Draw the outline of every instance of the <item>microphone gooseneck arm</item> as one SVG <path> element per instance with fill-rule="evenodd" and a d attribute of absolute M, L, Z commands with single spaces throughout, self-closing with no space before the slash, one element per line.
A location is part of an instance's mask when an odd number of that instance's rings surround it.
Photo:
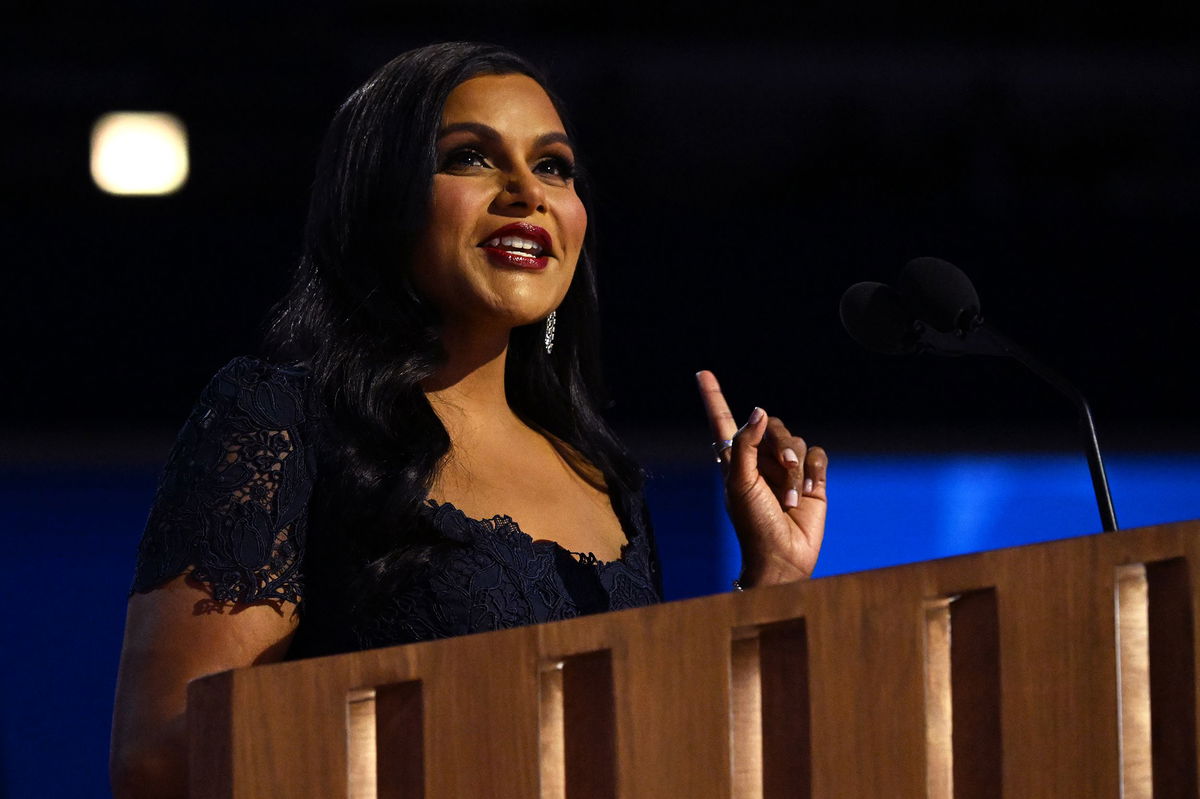
<path fill-rule="evenodd" d="M 1017 361 L 1069 399 L 1076 407 L 1094 492 L 1104 532 L 1114 532 L 1119 529 L 1100 450 L 1099 442 L 1090 406 L 1084 396 L 1070 381 L 999 332 L 981 322 L 973 335 L 982 335 L 994 346 L 998 353 Z"/>
<path fill-rule="evenodd" d="M 840 315 L 847 332 L 866 348 L 881 352 L 898 354 L 929 353 L 947 356 L 978 355 L 1012 358 L 1067 397 L 1076 408 L 1098 510 L 1104 531 L 1111 532 L 1119 530 L 1091 409 L 1083 394 L 1063 376 L 998 331 L 983 322 L 977 293 L 969 278 L 954 265 L 940 259 L 926 257 L 911 260 L 900 274 L 897 290 L 883 283 L 867 282 L 856 284 L 846 291 L 841 300 Z"/>
<path fill-rule="evenodd" d="M 1006 357 L 1017 361 L 1069 399 L 1076 408 L 1098 510 L 1104 531 L 1113 532 L 1119 530 L 1093 418 L 1089 403 L 1081 392 L 1067 379 L 1000 332 L 983 322 L 982 318 L 974 317 L 958 332 L 940 332 L 920 322 L 914 322 L 917 333 L 916 350 L 943 355 L 980 355 Z"/>

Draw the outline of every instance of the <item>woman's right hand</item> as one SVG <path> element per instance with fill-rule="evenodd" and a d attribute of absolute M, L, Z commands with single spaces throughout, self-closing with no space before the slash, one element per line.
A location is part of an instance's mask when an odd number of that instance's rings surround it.
<path fill-rule="evenodd" d="M 702 371 L 695 375 L 715 441 L 730 441 L 719 457 L 724 477 L 726 505 L 741 546 L 743 567 L 739 582 L 745 587 L 786 583 L 811 577 L 822 545 L 827 509 L 826 481 L 828 458 L 822 447 L 809 447 L 802 437 L 793 436 L 783 422 L 756 408 L 745 425 L 739 429 L 713 372 Z"/>
<path fill-rule="evenodd" d="M 187 793 L 187 763 L 186 710 L 188 682 L 208 674 L 283 659 L 298 622 L 294 605 L 277 606 L 265 604 L 238 606 L 215 604 L 205 586 L 183 575 L 145 594 L 134 594 L 128 602 L 125 634 L 118 677 L 110 754 L 110 780 L 115 799 L 185 797 Z"/>

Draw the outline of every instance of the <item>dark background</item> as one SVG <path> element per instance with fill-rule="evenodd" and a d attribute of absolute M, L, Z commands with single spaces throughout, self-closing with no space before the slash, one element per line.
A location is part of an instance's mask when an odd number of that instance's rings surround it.
<path fill-rule="evenodd" d="M 740 416 L 757 403 L 835 449 L 1063 446 L 1074 435 L 1070 408 L 1011 363 L 889 358 L 860 351 L 839 328 L 836 305 L 843 289 L 860 279 L 891 280 L 909 257 L 934 254 L 956 263 L 976 280 L 988 319 L 1073 377 L 1092 399 L 1103 435 L 1120 447 L 1180 447 L 1195 443 L 1192 352 L 1197 333 L 1200 111 L 1199 5 L 1181 0 L 1126 8 L 934 3 L 916 11 L 878 2 L 817 4 L 804 10 L 752 1 L 717 11 L 623 4 L 604 7 L 536 2 L 434 6 L 357 2 L 319 10 L 274 3 L 224 4 L 205 10 L 137 2 L 118 9 L 18 13 L 0 34 L 3 69 L 2 234 L 7 264 L 0 302 L 6 346 L 0 425 L 23 444 L 31 431 L 65 434 L 71 447 L 99 441 L 96 431 L 146 431 L 154 441 L 178 426 L 205 380 L 229 358 L 251 350 L 264 312 L 282 290 L 298 252 L 307 188 L 322 130 L 340 100 L 394 54 L 428 41 L 470 37 L 506 43 L 545 66 L 567 103 L 598 189 L 592 219 L 600 235 L 606 353 L 616 421 L 636 440 L 707 440 L 691 376 L 700 367 L 718 371 Z M 111 198 L 92 185 L 87 166 L 89 129 L 101 112 L 119 110 L 170 110 L 183 118 L 190 135 L 192 175 L 181 193 L 167 198 Z"/>
<path fill-rule="evenodd" d="M 1193 475 L 1200 474 L 1194 357 L 1200 284 L 1200 3 L 1184 0 L 1119 5 L 848 1 L 793 5 L 752 0 L 718 6 L 468 1 L 448 5 L 354 2 L 319 7 L 277 2 L 63 5 L 7 9 L 0 30 L 0 333 L 0 773 L 0 796 L 105 796 L 104 764 L 122 617 L 136 544 L 171 437 L 214 370 L 252 348 L 264 313 L 282 291 L 298 254 L 308 184 L 323 129 L 340 101 L 394 54 L 436 40 L 479 39 L 505 43 L 544 66 L 567 103 L 598 190 L 591 221 L 599 230 L 607 367 L 617 422 L 652 468 L 650 492 L 671 597 L 727 590 L 738 556 L 723 515 L 692 372 L 715 369 L 740 417 L 758 403 L 831 451 L 833 508 L 821 569 L 834 573 L 1098 530 L 1084 464 L 1075 451 L 1072 409 L 1011 362 L 892 358 L 862 352 L 839 328 L 837 299 L 852 282 L 892 279 L 910 257 L 933 254 L 958 264 L 976 280 L 988 319 L 1074 378 L 1091 399 L 1111 458 L 1115 503 L 1127 527 L 1197 516 Z M 88 175 L 89 132 L 98 116 L 114 109 L 174 111 L 190 132 L 191 177 L 181 193 L 161 199 L 104 196 Z"/>

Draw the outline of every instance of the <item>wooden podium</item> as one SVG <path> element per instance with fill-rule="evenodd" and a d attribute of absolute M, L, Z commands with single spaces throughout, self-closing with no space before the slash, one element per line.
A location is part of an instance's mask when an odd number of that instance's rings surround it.
<path fill-rule="evenodd" d="M 189 697 L 191 797 L 256 798 L 469 797 L 681 799 L 763 797 L 1197 797 L 1196 630 L 1200 599 L 1193 571 L 1200 562 L 1200 522 L 1188 522 L 1026 546 L 434 642 L 225 672 L 191 683 Z"/>

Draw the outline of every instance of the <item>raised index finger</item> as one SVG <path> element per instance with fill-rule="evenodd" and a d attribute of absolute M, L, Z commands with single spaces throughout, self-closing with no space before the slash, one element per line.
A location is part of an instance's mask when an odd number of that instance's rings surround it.
<path fill-rule="evenodd" d="M 711 371 L 703 370 L 696 374 L 697 383 L 715 441 L 731 439 L 738 430 L 738 426 L 730 411 L 715 375 Z"/>

